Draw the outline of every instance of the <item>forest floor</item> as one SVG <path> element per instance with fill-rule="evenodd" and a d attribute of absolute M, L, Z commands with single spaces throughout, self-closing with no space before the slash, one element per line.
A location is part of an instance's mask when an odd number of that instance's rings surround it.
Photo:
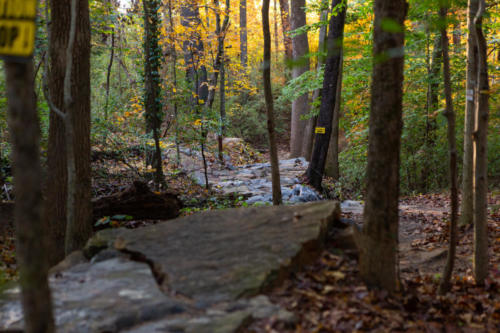
<path fill-rule="evenodd" d="M 456 261 L 451 292 L 442 297 L 436 293 L 446 259 L 449 200 L 446 194 L 437 193 L 403 198 L 400 202 L 400 245 L 399 249 L 401 290 L 397 295 L 389 296 L 386 292 L 368 291 L 358 274 L 356 254 L 339 251 L 332 241 L 315 263 L 289 279 L 281 286 L 269 294 L 272 301 L 281 305 L 295 314 L 298 320 L 293 324 L 281 322 L 273 318 L 256 322 L 245 332 L 351 332 L 355 331 L 400 332 L 500 332 L 500 210 L 490 211 L 488 224 L 489 238 L 490 274 L 484 286 L 477 286 L 472 276 L 473 231 L 471 227 L 460 227 Z M 361 211 L 343 213 L 343 217 L 360 222 Z M 489 195 L 490 206 L 497 207 L 500 202 L 500 194 Z"/>
<path fill-rule="evenodd" d="M 332 241 L 314 265 L 304 267 L 303 271 L 292 276 L 280 287 L 269 293 L 270 298 L 295 314 L 297 321 L 293 323 L 281 322 L 275 318 L 254 322 L 245 332 L 349 332 L 353 331 L 438 332 L 500 332 L 500 202 L 500 192 L 494 191 L 489 194 L 490 213 L 489 218 L 490 273 L 485 286 L 476 286 L 472 275 L 472 255 L 473 231 L 471 227 L 460 228 L 452 291 L 444 296 L 437 296 L 437 288 L 446 259 L 449 201 L 446 193 L 437 193 L 402 198 L 400 202 L 400 245 L 399 250 L 401 285 L 401 292 L 390 297 L 387 293 L 367 290 L 358 274 L 356 253 L 338 250 Z M 227 196 L 197 185 L 174 165 L 165 165 L 169 188 L 178 192 L 185 206 L 181 214 L 188 215 L 200 210 L 219 209 L 244 206 L 242 199 L 237 196 Z M 113 158 L 101 157 L 94 159 L 93 196 L 108 195 L 124 188 L 137 176 L 141 161 L 141 156 L 129 156 L 125 163 Z M 0 291 L 3 282 L 17 278 L 17 273 L 14 246 L 13 228 L 7 226 L 0 234 Z M 239 165 L 262 162 L 264 157 L 256 152 L 242 152 L 240 146 L 229 151 L 232 163 Z M 159 221 L 116 221 L 110 226 L 135 228 Z M 360 223 L 362 210 L 358 209 L 346 209 L 342 216 Z"/>

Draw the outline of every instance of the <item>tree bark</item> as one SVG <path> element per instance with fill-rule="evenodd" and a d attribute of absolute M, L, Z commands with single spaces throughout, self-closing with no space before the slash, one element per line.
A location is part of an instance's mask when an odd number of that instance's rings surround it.
<path fill-rule="evenodd" d="M 161 92 L 160 63 L 161 49 L 159 45 L 159 30 L 160 20 L 158 12 L 161 4 L 160 0 L 143 0 L 144 12 L 144 28 L 145 32 L 144 41 L 144 53 L 145 57 L 144 64 L 145 100 L 146 133 L 152 133 L 156 149 L 147 156 L 147 164 L 153 166 L 155 170 L 154 182 L 157 191 L 161 185 L 165 185 L 165 179 L 163 174 L 161 150 L 159 141 L 162 119 L 162 106 L 160 100 Z"/>
<path fill-rule="evenodd" d="M 477 12 L 478 6 L 478 0 L 468 0 L 467 22 L 468 26 L 467 49 L 466 99 L 465 103 L 464 138 L 463 168 L 462 171 L 462 185 L 461 189 L 462 195 L 461 201 L 460 218 L 459 225 L 468 225 L 473 223 L 473 147 L 472 136 L 475 125 L 475 100 L 476 98 L 474 93 L 476 85 L 477 73 L 478 52 L 476 42 L 473 34 L 474 28 L 474 17 Z"/>
<path fill-rule="evenodd" d="M 474 255 L 473 265 L 474 275 L 477 284 L 482 285 L 488 274 L 488 235 L 487 220 L 488 216 L 487 205 L 487 135 L 489 111 L 489 89 L 487 59 L 487 46 L 485 37 L 482 28 L 482 19 L 484 15 L 485 7 L 485 0 L 480 0 L 477 13 L 474 19 L 474 27 L 473 32 L 478 50 L 478 60 L 475 119 L 475 129 L 473 135 L 473 156 L 475 156 L 473 168 L 474 172 Z"/>
<path fill-rule="evenodd" d="M 304 157 L 310 162 L 314 141 L 314 131 L 318 117 L 315 116 L 310 118 L 307 122 L 303 146 Z M 319 71 L 321 70 L 325 62 L 327 49 L 327 24 L 325 24 L 320 27 L 319 31 L 318 46 L 318 52 L 320 52 L 317 58 L 317 66 L 316 70 Z M 320 21 L 327 23 L 329 10 L 328 9 L 329 5 L 328 0 L 323 0 L 321 5 L 325 7 L 321 12 Z M 315 101 L 320 98 L 321 94 L 321 89 L 316 89 L 313 93 L 312 97 L 312 101 Z"/>
<path fill-rule="evenodd" d="M 444 87 L 446 103 L 446 109 L 444 114 L 447 118 L 448 126 L 447 134 L 449 155 L 449 170 L 450 190 L 451 204 L 449 236 L 449 246 L 446 263 L 441 281 L 439 287 L 439 293 L 444 294 L 450 290 L 451 286 L 451 278 L 453 270 L 456 253 L 456 247 L 458 235 L 457 225 L 458 203 L 457 174 L 457 155 L 455 129 L 455 115 L 453 105 L 449 52 L 449 41 L 448 39 L 446 25 L 442 25 L 440 30 L 443 62 L 443 71 Z M 440 8 L 440 17 L 442 23 L 446 22 L 449 3 L 447 3 Z"/>
<path fill-rule="evenodd" d="M 307 136 L 306 131 L 307 120 L 301 118 L 309 113 L 309 98 L 308 93 L 304 93 L 292 102 L 290 152 L 290 157 L 296 157 L 305 156 L 305 151 L 303 145 L 304 138 Z M 292 38 L 293 63 L 292 68 L 292 79 L 297 78 L 310 69 L 309 59 L 307 55 L 309 52 L 307 33 L 303 33 Z M 291 27 L 292 31 L 297 29 L 306 25 L 305 4 L 305 0 L 291 0 Z"/>
<path fill-rule="evenodd" d="M 14 211 L 16 228 L 16 246 L 22 295 L 21 297 L 24 315 L 25 331 L 29 333 L 42 332 L 54 332 L 54 326 L 51 297 L 48 282 L 47 248 L 46 229 L 43 225 L 41 212 L 42 206 L 41 180 L 42 172 L 39 158 L 40 154 L 39 139 L 40 132 L 35 100 L 32 59 L 27 62 L 21 63 L 5 62 L 7 81 L 8 109 L 8 121 L 13 149 L 12 155 L 16 198 Z"/>
<path fill-rule="evenodd" d="M 76 227 L 74 243 L 77 248 L 84 245 L 91 234 L 92 221 L 90 163 L 90 29 L 88 0 L 78 0 L 77 6 L 76 35 L 72 56 L 73 60 L 73 69 L 71 75 L 71 94 L 73 101 L 73 125 L 75 138 L 74 145 L 76 175 L 75 214 Z M 64 247 L 60 246 L 61 240 L 65 239 L 67 187 L 68 182 L 67 163 L 66 132 L 63 119 L 52 111 L 50 117 L 47 164 L 48 170 L 45 186 L 44 219 L 49 231 L 49 264 L 54 264 L 64 258 Z M 68 45 L 68 32 L 70 28 L 71 13 L 68 4 L 63 2 L 52 0 L 50 4 L 52 18 L 51 22 L 49 42 L 50 68 L 48 83 L 52 103 L 64 112 L 64 91 L 63 86 L 66 67 L 66 52 Z"/>
<path fill-rule="evenodd" d="M 240 32 L 240 58 L 241 66 L 245 69 L 247 68 L 248 60 L 247 34 L 247 0 L 240 0 L 239 14 Z"/>
<path fill-rule="evenodd" d="M 282 205 L 282 196 L 280 182 L 279 164 L 275 134 L 274 115 L 274 109 L 272 93 L 271 78 L 271 41 L 269 19 L 269 0 L 263 0 L 262 11 L 263 34 L 264 40 L 263 74 L 264 91 L 267 114 L 267 122 L 269 142 L 271 167 L 272 185 L 273 201 L 273 205 Z"/>
<path fill-rule="evenodd" d="M 333 114 L 332 129 L 326 163 L 325 168 L 325 175 L 331 177 L 335 180 L 339 180 L 340 176 L 339 161 L 339 155 L 340 151 L 339 146 L 339 123 L 341 112 L 341 96 L 342 88 L 343 66 L 343 56 L 341 59 L 340 65 L 338 82 L 336 94 L 335 104 Z"/>
<path fill-rule="evenodd" d="M 106 95 L 105 100 L 104 115 L 104 119 L 107 124 L 108 118 L 109 95 L 110 89 L 110 81 L 113 63 L 114 58 L 115 38 L 115 31 L 113 27 L 111 30 L 111 36 L 110 55 L 109 62 L 108 64 L 106 78 Z"/>
<path fill-rule="evenodd" d="M 399 287 L 399 278 L 397 268 L 398 234 L 398 207 L 399 185 L 400 144 L 402 125 L 402 91 L 404 60 L 404 22 L 408 4 L 403 0 L 374 0 L 374 39 L 373 54 L 374 58 L 372 79 L 371 98 L 371 107 L 369 123 L 369 138 L 367 176 L 367 191 L 364 212 L 364 222 L 361 234 L 357 234 L 357 243 L 360 249 L 360 257 L 359 264 L 361 277 L 369 287 L 381 288 L 394 293 Z M 393 22 L 398 25 L 390 29 L 383 29 L 384 22 Z"/>
<path fill-rule="evenodd" d="M 339 84 L 339 72 L 341 68 L 342 48 L 346 10 L 347 4 L 342 0 L 332 0 L 332 9 L 342 5 L 342 10 L 338 11 L 336 16 L 330 18 L 328 37 L 328 54 L 326 62 L 321 99 L 320 111 L 316 127 L 324 129 L 324 133 L 320 132 L 316 133 L 313 151 L 310 164 L 306 172 L 308 178 L 309 184 L 321 192 L 321 184 L 324 172 L 332 128 L 333 113 L 336 102 L 337 92 L 337 88 Z"/>
<path fill-rule="evenodd" d="M 285 56 L 286 60 L 290 60 L 293 58 L 292 47 L 292 42 L 291 38 L 288 34 L 290 30 L 289 9 L 289 5 L 288 0 L 279 0 L 282 26 L 283 34 L 283 40 L 285 52 Z"/>

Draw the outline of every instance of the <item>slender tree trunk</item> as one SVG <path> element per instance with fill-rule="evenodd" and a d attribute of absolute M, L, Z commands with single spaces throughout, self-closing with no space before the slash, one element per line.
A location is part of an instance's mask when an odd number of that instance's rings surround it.
<path fill-rule="evenodd" d="M 288 0 L 279 0 L 282 25 L 283 35 L 283 40 L 285 51 L 285 56 L 286 60 L 291 60 L 293 56 L 292 49 L 292 42 L 291 37 L 287 34 L 290 30 L 289 9 L 289 5 Z"/>
<path fill-rule="evenodd" d="M 225 130 L 226 114 L 225 110 L 226 106 L 225 93 L 225 67 L 224 54 L 223 56 L 223 60 L 220 67 L 220 118 L 219 123 L 220 123 L 218 139 L 218 155 L 220 163 L 224 165 L 223 150 L 223 139 L 225 135 Z"/>
<path fill-rule="evenodd" d="M 272 174 L 272 183 L 273 205 L 282 205 L 282 196 L 280 182 L 279 162 L 278 158 L 275 134 L 274 115 L 274 109 L 272 93 L 271 78 L 271 43 L 269 17 L 269 0 L 263 0 L 262 11 L 263 34 L 264 40 L 263 74 L 264 91 L 267 114 L 267 122 L 269 141 L 269 146 Z"/>
<path fill-rule="evenodd" d="M 357 234 L 357 243 L 360 249 L 360 259 L 359 264 L 361 277 L 369 287 L 381 288 L 393 292 L 398 289 L 399 281 L 397 266 L 398 236 L 398 207 L 399 185 L 400 143 L 402 124 L 402 91 L 404 60 L 404 22 L 408 4 L 403 0 L 374 0 L 374 39 L 373 54 L 374 58 L 371 94 L 371 108 L 369 124 L 369 138 L 367 176 L 367 190 L 364 214 L 364 222 L 361 234 Z M 389 31 L 383 28 L 383 23 L 389 21 L 397 26 Z"/>
<path fill-rule="evenodd" d="M 443 74 L 446 105 L 445 115 L 448 123 L 448 131 L 449 169 L 451 208 L 450 231 L 449 246 L 447 259 L 439 289 L 440 294 L 444 294 L 450 290 L 451 285 L 450 283 L 453 270 L 456 253 L 456 248 L 458 233 L 457 226 L 458 204 L 457 173 L 457 155 L 455 129 L 455 115 L 453 107 L 450 67 L 449 50 L 449 44 L 445 22 L 447 18 L 448 2 L 440 8 L 440 18 L 443 24 L 440 30 L 443 61 Z"/>
<path fill-rule="evenodd" d="M 82 247 L 90 236 L 92 231 L 92 226 L 90 148 L 90 26 L 88 0 L 77 0 L 77 13 L 75 42 L 72 52 L 71 91 L 72 103 L 71 116 L 74 135 L 75 178 L 74 213 L 74 220 L 76 224 L 72 226 L 73 234 L 66 237 L 67 225 L 68 171 L 67 146 L 67 131 L 65 127 L 65 120 L 52 111 L 50 115 L 49 136 L 47 164 L 49 170 L 46 181 L 45 188 L 44 219 L 50 234 L 49 241 L 49 262 L 52 266 L 64 257 L 64 247 L 60 246 L 61 240 L 71 238 L 72 248 L 76 249 Z M 64 78 L 66 74 L 66 52 L 68 48 L 71 14 L 71 8 L 66 3 L 53 0 L 50 3 L 52 17 L 51 21 L 49 41 L 50 68 L 48 82 L 51 102 L 65 113 L 69 111 L 65 109 L 64 94 Z"/>
<path fill-rule="evenodd" d="M 110 80 L 113 63 L 114 58 L 115 38 L 115 31 L 113 27 L 111 30 L 111 40 L 110 53 L 110 57 L 107 69 L 106 80 L 106 95 L 105 100 L 104 115 L 105 121 L 107 124 L 108 118 L 109 95 L 110 89 Z"/>
<path fill-rule="evenodd" d="M 313 115 L 307 122 L 303 146 L 304 156 L 310 162 L 314 141 L 314 131 L 318 117 Z M 321 26 L 319 30 L 318 49 L 319 54 L 317 58 L 317 66 L 316 70 L 321 71 L 323 66 L 325 62 L 327 50 L 327 24 Z M 329 5 L 328 0 L 323 0 L 322 3 L 323 9 L 321 12 L 320 18 L 321 22 L 328 22 Z M 319 99 L 321 95 L 321 89 L 316 89 L 313 93 L 312 97 L 312 101 L 315 101 Z"/>
<path fill-rule="evenodd" d="M 330 140 L 325 169 L 325 175 L 331 177 L 335 180 L 338 180 L 340 177 L 339 162 L 339 123 L 341 112 L 341 96 L 342 88 L 343 66 L 343 56 L 341 59 L 340 65 L 338 82 L 336 94 L 335 104 L 333 113 L 332 128 L 332 132 L 330 138 Z"/>
<path fill-rule="evenodd" d="M 165 179 L 163 174 L 161 150 L 159 141 L 162 119 L 162 106 L 160 101 L 161 91 L 160 64 L 160 57 L 161 55 L 159 43 L 159 27 L 161 23 L 158 12 L 161 4 L 160 0 L 148 0 L 143 2 L 144 10 L 144 28 L 145 32 L 144 41 L 144 52 L 145 58 L 144 62 L 145 100 L 146 132 L 153 134 L 155 149 L 147 159 L 149 159 L 147 164 L 153 166 L 155 170 L 154 184 L 158 191 L 161 185 L 165 185 Z"/>
<path fill-rule="evenodd" d="M 473 136 L 474 149 L 473 154 L 475 156 L 473 168 L 474 172 L 474 254 L 473 268 L 476 283 L 482 285 L 488 274 L 488 234 L 487 221 L 488 217 L 487 204 L 487 137 L 489 106 L 489 89 L 487 59 L 487 46 L 482 27 L 482 19 L 484 15 L 485 7 L 485 0 L 480 0 L 477 13 L 474 19 L 474 27 L 473 32 L 478 50 L 478 64 L 477 79 L 475 121 L 475 129 Z"/>
<path fill-rule="evenodd" d="M 40 154 L 39 139 L 40 132 L 35 100 L 33 76 L 33 65 L 31 60 L 24 63 L 5 62 L 7 81 L 8 111 L 8 121 L 13 149 L 12 157 L 16 199 L 15 204 L 14 215 L 16 230 L 16 247 L 22 295 L 21 299 L 24 313 L 25 331 L 29 333 L 42 332 L 54 332 L 54 326 L 50 290 L 48 283 L 47 247 L 46 230 L 42 222 L 42 200 L 41 185 L 42 171 L 39 158 Z"/>
<path fill-rule="evenodd" d="M 420 182 L 419 192 L 426 193 L 429 187 L 429 173 L 432 173 L 432 155 L 435 149 L 436 133 L 437 125 L 435 117 L 433 114 L 439 109 L 439 94 L 440 74 L 442 62 L 442 52 L 441 37 L 436 35 L 433 46 L 432 57 L 430 64 L 428 64 L 428 86 L 426 111 L 426 125 L 424 141 L 425 143 L 425 157 L 423 160 L 423 164 Z"/>
<path fill-rule="evenodd" d="M 478 51 L 476 42 L 473 34 L 474 28 L 474 18 L 478 8 L 478 0 L 468 0 L 467 22 L 468 26 L 467 51 L 467 66 L 466 89 L 466 93 L 464 129 L 464 151 L 463 156 L 462 185 L 461 190 L 462 194 L 460 216 L 460 225 L 468 225 L 473 223 L 473 167 L 473 148 L 472 135 L 474 131 L 475 123 L 475 90 L 477 77 Z"/>
<path fill-rule="evenodd" d="M 306 153 L 303 146 L 304 140 L 307 136 L 306 129 L 307 121 L 301 118 L 309 113 L 309 98 L 308 93 L 304 93 L 292 102 L 290 153 L 290 157 L 294 157 L 305 156 Z M 297 78 L 310 69 L 309 59 L 307 55 L 309 52 L 307 33 L 303 33 L 292 38 L 293 65 L 292 70 L 292 79 Z M 293 0 L 291 3 L 291 29 L 295 30 L 306 25 L 305 4 L 305 0 Z"/>
<path fill-rule="evenodd" d="M 248 60 L 247 36 L 247 0 L 240 0 L 239 14 L 240 24 L 240 56 L 241 66 L 245 69 L 247 68 Z"/>
<path fill-rule="evenodd" d="M 168 2 L 168 14 L 169 24 L 170 42 L 172 61 L 172 76 L 173 80 L 174 94 L 176 93 L 177 89 L 177 54 L 175 44 L 175 40 L 173 36 L 174 32 L 174 26 L 172 10 L 172 1 L 170 0 Z M 179 121 L 177 100 L 174 96 L 174 105 L 175 131 L 176 157 L 176 162 L 177 166 L 180 166 L 181 162 L 180 148 L 179 127 Z"/>
<path fill-rule="evenodd" d="M 278 13 L 277 4 L 278 0 L 273 0 L 273 6 L 274 6 L 273 10 L 274 30 L 274 48 L 275 48 L 274 52 L 275 62 L 277 62 L 278 56 L 279 45 L 279 41 L 278 22 Z"/>
<path fill-rule="evenodd" d="M 324 172 L 332 128 L 333 115 L 337 94 L 337 88 L 340 83 L 338 79 L 340 78 L 339 73 L 341 66 L 343 37 L 347 5 L 344 0 L 332 0 L 332 9 L 342 5 L 342 10 L 337 11 L 337 15 L 330 18 L 328 37 L 328 52 L 321 96 L 321 101 L 320 112 L 318 117 L 317 128 L 325 130 L 316 133 L 313 151 L 310 163 L 306 173 L 310 184 L 315 188 L 320 191 L 322 190 L 321 184 Z"/>

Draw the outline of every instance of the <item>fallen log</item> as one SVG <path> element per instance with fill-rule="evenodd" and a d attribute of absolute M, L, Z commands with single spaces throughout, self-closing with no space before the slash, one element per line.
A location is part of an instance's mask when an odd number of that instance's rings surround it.
<path fill-rule="evenodd" d="M 103 197 L 93 200 L 93 216 L 95 221 L 104 216 L 110 216 L 122 214 L 131 216 L 135 219 L 160 219 L 162 220 L 171 219 L 179 216 L 182 203 L 176 194 L 172 192 L 152 192 L 144 182 L 136 181 L 124 191 L 105 197 Z"/>

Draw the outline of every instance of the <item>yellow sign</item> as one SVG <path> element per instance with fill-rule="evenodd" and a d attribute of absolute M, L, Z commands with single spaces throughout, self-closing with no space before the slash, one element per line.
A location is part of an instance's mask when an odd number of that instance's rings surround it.
<path fill-rule="evenodd" d="M 315 133 L 318 134 L 325 134 L 325 128 L 323 127 L 316 127 L 315 129 Z"/>
<path fill-rule="evenodd" d="M 0 0 L 0 55 L 20 57 L 28 57 L 32 55 L 34 49 L 35 33 L 35 21 L 37 0 Z"/>

